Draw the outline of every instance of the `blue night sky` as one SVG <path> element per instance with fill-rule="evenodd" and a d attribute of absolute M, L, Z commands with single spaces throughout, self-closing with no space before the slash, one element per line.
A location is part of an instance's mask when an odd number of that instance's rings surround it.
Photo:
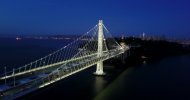
<path fill-rule="evenodd" d="M 148 35 L 163 35 L 163 34 L 167 37 L 179 37 L 183 38 L 186 37 L 190 38 L 190 0 L 0 0 L 0 33 L 3 34 L 40 34 L 48 34 L 52 33 L 57 34 L 82 34 L 86 32 L 95 25 L 97 24 L 99 19 L 103 19 L 105 24 L 112 34 L 116 35 L 120 35 L 122 33 L 126 33 L 130 35 L 136 35 L 144 32 Z"/>

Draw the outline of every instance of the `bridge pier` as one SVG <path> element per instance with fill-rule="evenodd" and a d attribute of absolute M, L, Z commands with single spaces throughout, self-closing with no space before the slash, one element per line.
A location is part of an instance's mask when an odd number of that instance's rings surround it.
<path fill-rule="evenodd" d="M 101 75 L 105 75 L 107 74 L 103 72 L 103 61 L 101 61 L 97 63 L 96 73 L 95 71 L 94 74 L 94 75 L 103 76 Z"/>
<path fill-rule="evenodd" d="M 99 20 L 98 29 L 98 52 L 97 57 L 100 57 L 101 58 L 103 54 L 103 21 L 101 20 Z M 98 75 L 105 75 L 105 73 L 103 71 L 103 61 L 100 61 L 97 63 L 96 72 L 93 74 Z"/>

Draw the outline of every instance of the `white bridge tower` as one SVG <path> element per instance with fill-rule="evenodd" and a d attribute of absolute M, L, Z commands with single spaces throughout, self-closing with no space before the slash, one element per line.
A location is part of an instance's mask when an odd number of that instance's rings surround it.
<path fill-rule="evenodd" d="M 101 20 L 99 20 L 98 29 L 98 51 L 97 56 L 100 57 L 103 55 L 103 21 Z M 93 74 L 98 75 L 105 75 L 105 73 L 103 71 L 103 61 L 99 61 L 97 64 L 96 72 Z"/>

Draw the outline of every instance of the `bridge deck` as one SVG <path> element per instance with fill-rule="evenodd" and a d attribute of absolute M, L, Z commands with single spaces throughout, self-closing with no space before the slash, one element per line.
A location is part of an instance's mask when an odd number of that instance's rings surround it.
<path fill-rule="evenodd" d="M 58 67 L 51 67 L 55 69 L 52 69 L 46 70 L 45 73 L 40 71 L 38 73 L 32 74 L 26 77 L 18 78 L 15 82 L 16 85 L 14 86 L 12 82 L 8 83 L 7 84 L 8 89 L 3 90 L 2 95 L 0 98 L 14 98 L 18 96 L 21 96 L 27 93 L 35 90 L 42 87 L 46 86 L 62 79 L 74 74 L 92 66 L 96 64 L 97 64 L 97 62 L 106 60 L 121 54 L 123 53 L 123 50 L 114 50 L 112 51 L 107 52 L 101 57 L 97 57 L 97 55 L 96 54 L 92 54 L 91 56 L 82 57 L 84 58 L 76 60 L 71 60 L 66 63 L 65 63 L 62 65 L 53 65 Z M 48 74 L 44 74 L 46 73 L 50 73 Z M 23 75 L 25 75 L 24 73 Z"/>

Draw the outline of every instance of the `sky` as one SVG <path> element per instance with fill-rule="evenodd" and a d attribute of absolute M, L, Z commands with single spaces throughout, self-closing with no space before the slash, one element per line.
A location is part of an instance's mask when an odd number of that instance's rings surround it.
<path fill-rule="evenodd" d="M 137 35 L 144 32 L 148 35 L 163 35 L 167 37 L 178 38 L 190 38 L 190 0 L 0 0 L 0 34 L 48 34 L 82 34 L 86 32 L 98 23 L 98 20 L 101 19 L 104 21 L 104 24 L 113 35 L 118 35 L 122 34 L 131 35 Z"/>

